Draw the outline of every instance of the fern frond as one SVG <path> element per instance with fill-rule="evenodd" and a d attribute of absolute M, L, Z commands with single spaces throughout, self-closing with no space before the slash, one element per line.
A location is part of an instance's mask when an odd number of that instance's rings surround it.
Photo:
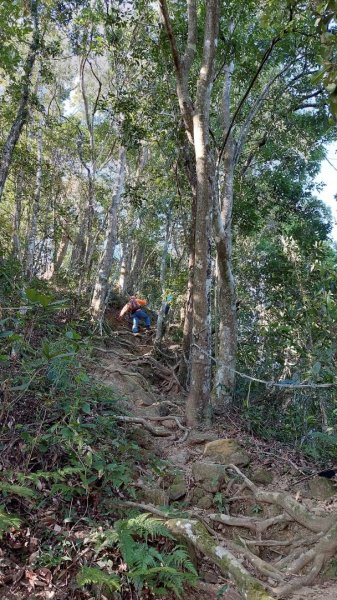
<path fill-rule="evenodd" d="M 83 472 L 83 467 L 71 467 L 69 466 L 64 468 L 57 471 L 38 471 L 26 475 L 22 473 L 17 474 L 18 481 L 31 481 L 34 483 L 41 479 L 48 481 L 53 481 L 56 483 L 65 480 L 67 476 L 79 474 L 81 472 Z"/>
<path fill-rule="evenodd" d="M 91 537 L 91 538 L 95 544 L 95 548 L 98 553 L 105 548 L 114 547 L 118 543 L 119 539 L 119 535 L 115 529 L 110 529 L 103 532 L 95 532 Z"/>
<path fill-rule="evenodd" d="M 132 567 L 137 564 L 142 564 L 143 560 L 143 554 L 136 551 L 139 550 L 139 545 L 135 541 L 129 531 L 125 529 L 118 532 L 119 540 L 118 544 L 124 560 L 129 567 Z"/>
<path fill-rule="evenodd" d="M 27 498 L 36 498 L 37 495 L 34 491 L 27 487 L 19 485 L 6 483 L 7 482 L 0 482 L 0 491 L 6 494 L 12 494 L 20 497 Z"/>
<path fill-rule="evenodd" d="M 77 575 L 77 582 L 80 587 L 93 584 L 106 586 L 110 591 L 117 591 L 120 589 L 121 585 L 119 578 L 115 575 L 106 573 L 97 567 L 82 567 L 81 571 Z"/>
<path fill-rule="evenodd" d="M 185 548 L 181 546 L 175 546 L 169 555 L 146 543 L 149 538 L 154 539 L 158 537 L 173 538 L 170 533 L 161 521 L 147 514 L 142 514 L 138 516 L 117 521 L 114 528 L 103 532 L 96 533 L 91 537 L 96 543 L 96 549 L 99 551 L 106 547 L 117 545 L 128 568 L 128 577 L 133 583 L 136 589 L 140 592 L 146 584 L 152 592 L 159 596 L 170 590 L 178 597 L 184 597 L 184 585 L 188 583 L 194 585 L 197 579 L 197 573 L 191 560 Z"/>
<path fill-rule="evenodd" d="M 154 567 L 147 569 L 142 569 L 132 570 L 128 573 L 129 577 L 133 578 L 142 577 L 150 578 L 154 575 L 166 575 L 168 574 L 176 576 L 177 574 L 177 570 L 171 567 L 165 566 L 157 566 L 159 567 Z"/>
<path fill-rule="evenodd" d="M 123 528 L 129 529 L 130 533 L 137 535 L 144 538 L 146 542 L 149 536 L 153 539 L 159 536 L 165 537 L 169 539 L 173 539 L 172 535 L 163 522 L 159 519 L 154 517 L 148 513 L 144 513 L 139 515 L 120 522 L 118 523 L 123 523 Z"/>
<path fill-rule="evenodd" d="M 20 526 L 21 522 L 19 518 L 6 512 L 5 508 L 4 506 L 0 506 L 0 539 L 5 532 L 12 528 L 18 529 Z"/>
<path fill-rule="evenodd" d="M 176 567 L 177 568 L 182 568 L 192 573 L 197 577 L 197 572 L 186 549 L 180 546 L 178 546 L 167 556 L 166 561 L 167 565 Z"/>

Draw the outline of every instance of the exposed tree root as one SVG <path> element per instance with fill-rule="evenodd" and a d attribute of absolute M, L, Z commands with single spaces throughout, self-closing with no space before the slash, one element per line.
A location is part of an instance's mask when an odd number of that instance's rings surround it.
<path fill-rule="evenodd" d="M 273 517 L 266 519 L 260 519 L 253 517 L 249 517 L 245 516 L 235 517 L 221 513 L 221 514 L 214 513 L 207 516 L 213 521 L 222 523 L 229 526 L 236 527 L 241 527 L 248 528 L 259 536 L 271 526 L 277 524 L 281 522 L 288 522 L 292 520 L 290 518 L 283 514 Z"/>
<path fill-rule="evenodd" d="M 311 564 L 309 574 L 298 578 L 287 584 L 277 589 L 274 591 L 282 597 L 286 597 L 296 589 L 298 589 L 303 586 L 311 584 L 322 569 L 322 568 L 334 555 L 337 551 L 337 518 L 335 514 L 333 525 L 330 528 L 311 549 L 301 554 L 293 563 L 289 565 L 286 571 L 287 574 L 296 574 L 305 567 Z"/>
<path fill-rule="evenodd" d="M 234 465 L 230 465 L 243 479 L 258 501 L 271 503 L 283 509 L 286 514 L 288 520 L 293 520 L 307 529 L 319 534 L 310 540 L 303 540 L 303 543 L 314 543 L 313 547 L 305 551 L 298 548 L 291 552 L 286 559 L 279 560 L 276 564 L 278 568 L 282 568 L 284 577 L 298 575 L 303 569 L 308 572 L 274 589 L 275 594 L 280 597 L 285 598 L 295 590 L 312 583 L 323 567 L 337 551 L 337 516 L 319 517 L 312 514 L 302 505 L 287 494 L 279 492 L 270 492 L 260 489 L 252 482 Z M 212 515 L 223 522 L 228 519 L 228 515 Z M 242 521 L 240 526 L 253 526 L 247 521 Z M 298 546 L 298 540 L 294 545 Z"/>
<path fill-rule="evenodd" d="M 181 393 L 185 391 L 182 387 L 175 373 L 174 368 L 170 368 L 162 364 L 150 355 L 148 354 L 142 356 L 128 359 L 129 364 L 131 362 L 133 366 L 137 366 L 141 371 L 143 365 L 151 365 L 151 370 L 158 378 L 161 382 L 161 390 L 167 394 L 170 392 Z"/>
<path fill-rule="evenodd" d="M 280 514 L 265 518 L 251 516 L 216 513 L 208 514 L 195 510 L 184 511 L 185 518 L 169 518 L 166 513 L 151 505 L 124 501 L 125 505 L 153 514 L 165 521 L 172 534 L 214 562 L 226 577 L 230 577 L 246 600 L 271 600 L 275 598 L 287 598 L 296 590 L 306 585 L 311 585 L 327 563 L 337 552 L 337 514 L 320 515 L 308 510 L 304 504 L 285 492 L 262 489 L 254 483 L 235 465 L 227 465 L 227 469 L 235 472 L 242 479 L 242 484 L 227 502 L 234 502 L 242 497 L 242 492 L 246 490 L 243 499 L 272 505 L 278 509 Z M 175 389 L 181 393 L 181 388 L 173 369 L 158 362 L 153 356 L 147 354 L 143 356 L 119 356 L 122 363 L 127 361 L 131 372 L 113 368 L 112 370 L 126 376 L 134 376 L 147 383 L 149 369 L 160 382 L 161 387 L 167 392 Z M 183 442 L 190 432 L 181 417 L 166 414 L 162 416 L 135 417 L 117 416 L 116 421 L 123 423 L 135 423 L 141 425 L 154 436 Z M 175 434 L 165 428 L 166 422 L 171 422 L 175 428 Z M 229 482 L 225 493 L 231 496 L 234 483 Z M 226 525 L 225 533 L 217 530 L 217 524 Z M 183 433 L 181 440 L 176 440 L 177 430 Z M 155 427 L 151 422 L 159 422 L 163 427 Z M 259 576 L 261 581 L 252 575 L 247 568 Z M 237 529 L 246 530 L 250 533 L 243 532 L 238 535 Z M 289 528 L 292 523 L 295 527 Z"/>
<path fill-rule="evenodd" d="M 149 416 L 148 415 L 147 420 L 152 421 L 162 422 L 167 421 L 174 421 L 179 429 L 183 431 L 190 430 L 184 426 L 182 425 L 177 416 L 169 415 L 167 416 Z"/>
<path fill-rule="evenodd" d="M 168 528 L 179 539 L 192 546 L 218 565 L 225 576 L 230 576 L 246 600 L 270 600 L 275 596 L 279 598 L 287 598 L 294 591 L 313 582 L 324 566 L 337 552 L 337 515 L 326 517 L 316 517 L 288 495 L 280 492 L 268 492 L 260 489 L 235 467 L 229 466 L 240 475 L 259 501 L 273 503 L 284 511 L 279 515 L 264 519 L 244 516 L 234 516 L 216 513 L 201 516 L 191 511 L 186 511 L 190 518 L 174 519 L 167 520 L 165 513 L 150 505 L 131 503 L 129 505 L 152 513 L 165 520 Z M 310 531 L 314 531 L 315 535 L 300 538 L 283 540 L 272 539 L 262 540 L 261 536 L 272 526 L 294 522 Z M 207 519 L 230 527 L 247 529 L 256 536 L 256 540 L 239 538 L 241 544 L 223 536 L 208 525 Z M 268 562 L 253 552 L 255 547 L 267 547 L 282 551 L 289 550 L 289 554 L 272 562 Z M 241 563 L 243 559 L 269 583 L 264 583 L 251 575 Z M 272 581 L 276 587 L 270 587 Z"/>
<path fill-rule="evenodd" d="M 175 422 L 177 426 L 180 430 L 184 431 L 184 434 L 181 439 L 176 440 L 179 443 L 186 440 L 190 431 L 190 430 L 182 425 L 179 420 L 176 416 L 150 417 L 145 418 L 137 417 L 118 416 L 114 418 L 120 422 L 140 424 L 148 431 L 153 435 L 157 437 L 165 437 L 174 440 L 176 439 L 174 435 L 172 437 L 172 431 L 166 431 L 163 429 L 157 429 L 151 425 L 148 421 L 154 421 L 158 422 L 171 420 Z"/>
<path fill-rule="evenodd" d="M 237 558 L 224 546 L 219 544 L 208 532 L 202 523 L 195 520 L 183 519 L 171 519 L 166 521 L 166 525 L 175 537 L 184 541 L 187 545 L 191 545 L 214 562 L 226 577 L 229 575 L 235 583 L 239 590 L 247 600 L 272 600 L 272 596 L 268 593 L 263 585 L 249 573 Z"/>
<path fill-rule="evenodd" d="M 146 419 L 139 417 L 116 416 L 115 419 L 120 422 L 129 423 L 141 424 L 148 431 L 153 435 L 159 437 L 167 437 L 171 436 L 171 432 L 163 430 L 164 429 L 157 429 L 150 424 Z"/>
<path fill-rule="evenodd" d="M 253 493 L 256 499 L 261 502 L 275 505 L 286 512 L 292 519 L 311 531 L 319 533 L 319 532 L 326 531 L 333 524 L 334 519 L 330 517 L 319 517 L 314 515 L 301 504 L 291 497 L 290 495 L 283 492 L 273 492 L 262 490 L 259 488 L 251 481 L 234 465 L 228 465 L 228 467 L 235 470 L 243 479 L 247 486 Z"/>

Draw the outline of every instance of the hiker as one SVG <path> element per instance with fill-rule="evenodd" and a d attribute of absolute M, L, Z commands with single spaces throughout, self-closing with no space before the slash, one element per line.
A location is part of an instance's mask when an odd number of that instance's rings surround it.
<path fill-rule="evenodd" d="M 164 309 L 164 314 L 166 318 L 168 314 L 169 312 L 171 307 L 171 303 L 173 299 L 173 295 L 172 294 L 168 294 L 166 298 L 166 303 Z"/>
<path fill-rule="evenodd" d="M 127 314 L 131 315 L 133 322 L 132 331 L 136 336 L 139 332 L 139 321 L 144 319 L 146 330 L 150 331 L 150 317 L 141 307 L 146 306 L 147 302 L 146 300 L 142 300 L 134 296 L 130 296 L 128 303 L 123 307 L 120 313 L 120 318 Z"/>

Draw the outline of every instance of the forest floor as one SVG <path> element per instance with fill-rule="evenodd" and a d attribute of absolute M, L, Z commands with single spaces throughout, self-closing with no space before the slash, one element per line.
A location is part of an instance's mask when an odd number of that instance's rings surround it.
<path fill-rule="evenodd" d="M 226 479 L 221 481 L 221 463 L 234 462 L 262 493 L 288 494 L 313 515 L 321 517 L 337 512 L 337 489 L 334 481 L 315 476 L 318 467 L 296 451 L 277 442 L 265 442 L 249 434 L 237 415 L 227 416 L 200 430 L 191 432 L 183 429 L 185 395 L 179 387 L 174 370 L 177 363 L 177 345 L 166 345 L 155 351 L 153 341 L 145 336 L 133 340 L 126 330 L 121 329 L 114 333 L 107 347 L 96 351 L 102 357 L 94 376 L 119 390 L 124 394 L 124 408 L 132 418 L 140 418 L 151 427 L 159 425 L 160 438 L 143 428 L 142 423 L 126 424 L 127 428 L 134 426 L 135 440 L 147 451 L 157 453 L 168 465 L 168 474 L 147 480 L 147 476 L 140 478 L 139 485 L 143 490 L 144 510 L 167 505 L 182 511 L 206 524 L 220 543 L 228 538 L 236 543 L 240 542 L 248 551 L 247 556 L 234 546 L 233 553 L 249 571 L 269 588 L 273 598 L 274 582 L 263 569 L 266 563 L 275 565 L 286 556 L 293 541 L 303 539 L 302 553 L 307 549 L 307 529 L 295 519 L 289 518 L 289 514 L 278 506 L 253 493 L 239 475 L 229 469 Z M 196 597 L 209 599 L 239 600 L 250 596 L 239 590 L 233 577 L 225 577 L 222 569 L 199 547 L 196 552 L 201 581 Z M 284 591 L 284 596 L 299 600 L 337 600 L 337 560 L 323 568 L 311 584 L 307 586 L 298 584 L 299 589 L 288 592 Z M 224 439 L 227 445 L 234 444 L 226 459 L 212 451 L 212 442 Z M 262 523 L 271 518 L 270 526 L 259 532 L 251 526 L 255 519 Z M 262 560 L 260 564 L 250 558 L 250 549 Z M 249 518 L 249 522 L 236 525 L 235 518 Z M 278 581 L 279 591 L 290 578 L 285 576 L 283 581 Z M 303 583 L 313 567 L 304 568 Z M 208 465 L 213 474 L 204 473 L 204 465 Z M 253 544 L 254 538 L 261 542 L 261 549 Z M 221 523 L 221 514 L 226 515 L 225 523 Z M 220 467 L 218 481 L 215 464 Z M 166 429 L 172 434 L 163 438 Z M 291 579 L 298 577 L 295 569 Z M 188 597 L 195 597 L 190 591 Z M 280 524 L 276 522 L 281 515 Z"/>
<path fill-rule="evenodd" d="M 176 538 L 187 544 L 200 577 L 197 587 L 188 589 L 183 597 L 192 600 L 269 600 L 277 597 L 298 600 L 337 600 L 337 573 L 335 520 L 337 513 L 337 490 L 333 481 L 316 476 L 318 467 L 298 452 L 277 442 L 265 442 L 248 433 L 238 414 L 232 414 L 198 430 L 188 431 L 184 419 L 184 407 L 186 396 L 175 375 L 179 357 L 179 345 L 167 342 L 159 349 L 155 347 L 152 335 L 133 336 L 128 328 L 110 316 L 111 335 L 96 339 L 87 367 L 94 380 L 118 393 L 120 410 L 119 425 L 140 448 L 141 466 L 135 473 L 136 499 L 121 493 L 121 503 L 145 513 L 151 513 L 163 519 Z M 55 496 L 53 507 L 43 511 L 31 504 L 25 507 L 25 514 L 30 526 L 18 532 L 6 534 L 0 553 L 0 600 L 91 598 L 105 597 L 84 592 L 67 592 L 67 581 L 78 560 L 76 553 L 65 568 L 51 559 L 49 567 L 32 568 L 31 564 L 42 543 L 41 523 L 45 522 L 58 535 L 65 526 L 55 515 L 62 507 Z M 17 462 L 27 462 L 23 451 L 20 459 L 20 442 L 16 445 L 11 442 L 2 458 L 0 469 L 17 468 Z M 86 532 L 79 519 L 67 533 L 71 545 Z M 123 600 L 145 599 L 156 600 L 155 594 L 140 595 L 124 592 Z M 34 411 L 34 397 L 25 407 L 26 413 Z M 36 441 L 28 458 L 34 457 Z M 153 468 L 153 456 L 157 456 L 158 464 Z M 97 509 L 93 493 L 93 515 Z M 83 515 L 88 516 L 88 499 Z M 13 505 L 16 510 L 20 504 L 16 499 Z M 37 435 L 41 433 L 42 423 L 37 429 Z M 172 600 L 173 596 L 167 595 L 165 600 Z M 45 484 L 40 484 L 43 493 Z"/>

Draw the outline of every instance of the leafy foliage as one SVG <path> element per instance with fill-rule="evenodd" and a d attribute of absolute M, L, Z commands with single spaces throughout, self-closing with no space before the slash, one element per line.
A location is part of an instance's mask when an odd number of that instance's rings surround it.
<path fill-rule="evenodd" d="M 96 533 L 100 526 L 101 513 L 114 511 L 115 495 L 134 496 L 133 480 L 140 460 L 138 445 L 128 440 L 122 429 L 117 427 L 115 417 L 118 413 L 117 398 L 110 387 L 104 387 L 93 380 L 84 365 L 84 360 L 90 360 L 90 328 L 85 327 L 86 335 L 79 333 L 79 323 L 72 321 L 65 326 L 59 326 L 59 315 L 66 304 L 46 286 L 26 289 L 25 300 L 32 308 L 9 321 L 14 324 L 13 333 L 20 338 L 20 345 L 14 336 L 2 337 L 3 350 L 8 358 L 5 368 L 11 369 L 14 392 L 18 400 L 4 410 L 16 410 L 20 404 L 20 396 L 29 405 L 37 400 L 37 415 L 29 410 L 17 424 L 15 434 L 20 447 L 20 456 L 15 469 L 3 469 L 0 490 L 3 502 L 0 513 L 0 532 L 6 541 L 9 532 L 20 534 L 20 519 L 11 515 L 12 504 L 18 502 L 25 515 L 27 510 L 48 515 L 57 505 L 62 526 L 56 525 L 56 531 L 47 529 L 42 536 L 41 549 L 34 561 L 35 566 L 51 569 L 73 560 L 72 548 L 69 544 L 67 529 L 82 521 L 87 523 L 87 544 L 95 545 L 100 558 L 99 564 L 80 566 L 76 576 L 77 585 L 81 587 L 99 585 L 111 593 L 128 584 L 140 592 L 145 585 L 159 595 L 169 590 L 178 596 L 183 595 L 184 584 L 196 582 L 196 572 L 185 550 L 175 545 L 171 535 L 162 522 L 145 514 L 116 521 L 113 528 Z M 109 554 L 112 548 L 128 567 L 125 575 L 113 568 Z M 23 334 L 32 323 L 38 335 L 26 340 Z M 12 345 L 16 346 L 17 358 L 15 371 L 11 363 Z M 5 319 L 4 327 L 10 322 Z"/>
<path fill-rule="evenodd" d="M 80 587 L 93 584 L 103 586 L 110 591 L 115 591 L 120 589 L 120 582 L 117 576 L 107 574 L 97 567 L 83 567 L 80 571 L 77 576 L 77 582 Z"/>
<path fill-rule="evenodd" d="M 13 528 L 17 530 L 20 526 L 21 522 L 19 518 L 14 516 L 10 514 L 6 511 L 4 506 L 0 506 L 0 539 L 1 539 L 4 533 L 8 530 Z"/>
<path fill-rule="evenodd" d="M 96 544 L 97 551 L 101 552 L 107 548 L 117 546 L 120 550 L 123 558 L 128 568 L 127 575 L 133 582 L 137 590 L 141 591 L 146 583 L 154 593 L 161 595 L 167 590 L 172 590 L 178 597 L 182 597 L 185 583 L 195 584 L 197 575 L 194 565 L 185 549 L 179 546 L 175 546 L 168 552 L 160 551 L 148 542 L 154 543 L 157 538 L 172 540 L 171 534 L 162 522 L 147 514 L 143 514 L 128 519 L 124 519 L 115 523 L 114 529 L 94 534 L 93 538 Z"/>
<path fill-rule="evenodd" d="M 34 498 L 37 496 L 36 495 L 32 489 L 19 485 L 13 485 L 6 482 L 0 482 L 0 492 L 2 492 L 5 496 L 8 495 L 12 494 L 23 498 Z"/>

